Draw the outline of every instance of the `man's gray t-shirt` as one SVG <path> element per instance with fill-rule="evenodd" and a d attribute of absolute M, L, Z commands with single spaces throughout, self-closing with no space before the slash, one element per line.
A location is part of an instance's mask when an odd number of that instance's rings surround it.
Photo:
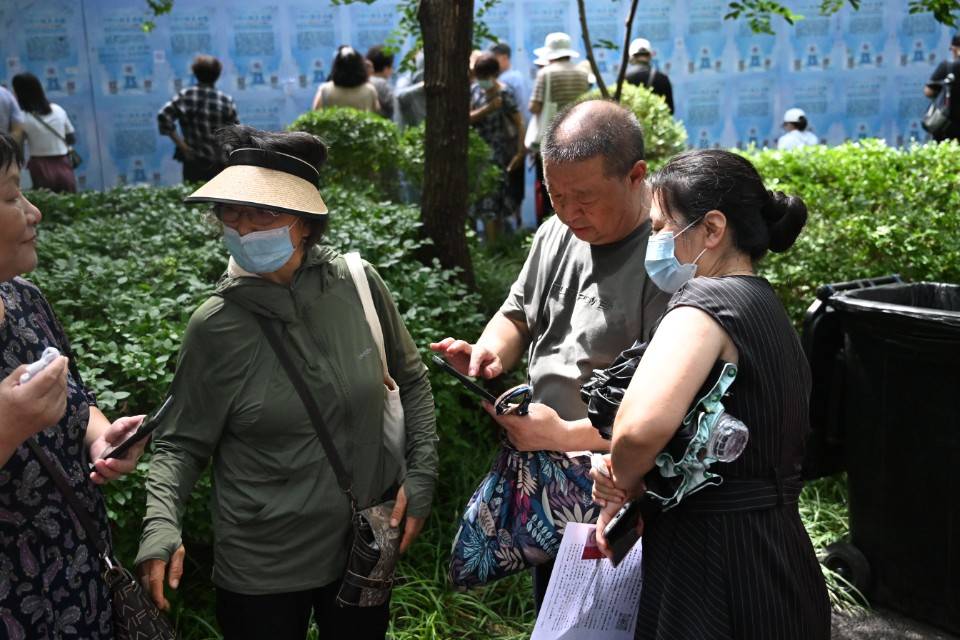
<path fill-rule="evenodd" d="M 17 123 L 22 124 L 24 121 L 24 116 L 13 94 L 4 87 L 0 86 L 0 132 L 9 134 L 12 123 Z"/>
<path fill-rule="evenodd" d="M 622 240 L 609 245 L 595 246 L 576 238 L 570 229 L 555 216 L 546 221 L 537 232 L 525 264 L 500 310 L 506 317 L 526 325 L 531 336 L 528 373 L 533 389 L 533 400 L 553 407 L 564 420 L 586 418 L 586 407 L 580 399 L 580 387 L 594 370 L 609 366 L 620 353 L 639 339 L 647 340 L 670 298 L 647 279 L 644 260 L 651 224 L 647 221 Z"/>

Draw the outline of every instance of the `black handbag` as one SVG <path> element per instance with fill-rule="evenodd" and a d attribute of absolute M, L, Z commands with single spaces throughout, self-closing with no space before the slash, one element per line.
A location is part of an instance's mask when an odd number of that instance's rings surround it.
<path fill-rule="evenodd" d="M 54 483 L 76 516 L 91 543 L 95 546 L 106 567 L 103 576 L 111 595 L 114 635 L 117 640 L 177 640 L 177 634 L 169 621 L 145 592 L 135 578 L 112 557 L 109 550 L 100 538 L 95 523 L 70 486 L 67 479 L 51 460 L 45 451 L 31 438 L 25 442 L 52 478 Z"/>
<path fill-rule="evenodd" d="M 388 602 L 391 594 L 403 527 L 390 527 L 390 520 L 398 487 L 392 486 L 377 504 L 361 508 L 352 491 L 351 477 L 343 463 L 325 426 L 319 408 L 308 387 L 283 344 L 280 335 L 265 317 L 256 316 L 262 330 L 304 405 L 341 489 L 349 499 L 351 505 L 353 538 L 348 558 L 347 567 L 337 599 L 339 606 L 375 607 Z"/>

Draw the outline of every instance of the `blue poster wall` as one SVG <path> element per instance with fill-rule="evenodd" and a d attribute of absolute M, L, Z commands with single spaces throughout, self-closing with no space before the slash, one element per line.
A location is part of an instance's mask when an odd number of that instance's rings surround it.
<path fill-rule="evenodd" d="M 400 0 L 337 6 L 328 0 L 176 0 L 172 14 L 154 19 L 157 27 L 148 34 L 141 29 L 148 16 L 143 0 L 0 0 L 0 53 L 3 61 L 0 82 L 8 86 L 14 74 L 28 70 L 40 78 L 50 99 L 66 109 L 78 132 L 78 150 L 85 160 L 77 173 L 82 188 L 103 188 L 140 183 L 171 184 L 179 181 L 180 165 L 173 160 L 173 143 L 157 134 L 156 113 L 176 91 L 194 81 L 188 68 L 196 53 L 213 53 L 225 63 L 219 87 L 236 98 L 241 121 L 265 129 L 281 129 L 309 107 L 317 86 L 326 77 L 337 45 L 348 43 L 362 51 L 388 38 L 400 20 Z M 641 0 L 632 33 L 652 41 L 655 65 L 672 80 L 678 117 L 687 128 L 690 147 L 773 145 L 780 134 L 782 112 L 795 105 L 806 111 L 813 131 L 827 144 L 878 136 L 894 146 L 927 139 L 918 122 L 926 106 L 921 89 L 935 66 L 947 56 L 951 32 L 927 14 L 909 15 L 908 0 L 862 0 L 859 12 L 846 8 L 830 18 L 818 15 L 819 0 L 788 0 L 787 5 L 806 18 L 792 27 L 776 21 L 776 36 L 752 34 L 745 22 L 724 21 L 728 0 Z M 503 0 L 485 15 L 489 29 L 514 47 L 513 65 L 533 84 L 533 51 L 550 31 L 567 31 L 582 52 L 576 0 Z M 628 0 L 592 0 L 586 4 L 593 42 L 622 43 Z M 596 53 L 603 79 L 613 83 L 620 66 L 620 50 L 598 47 Z"/>

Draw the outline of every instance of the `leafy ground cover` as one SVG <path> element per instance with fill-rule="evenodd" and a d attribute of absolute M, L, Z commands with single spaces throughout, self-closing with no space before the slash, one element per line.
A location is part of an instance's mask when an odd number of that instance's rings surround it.
<path fill-rule="evenodd" d="M 83 373 L 109 415 L 146 412 L 158 404 L 172 377 L 181 336 L 190 313 L 208 295 L 225 266 L 225 252 L 200 208 L 182 206 L 183 189 L 135 189 L 64 196 L 35 192 L 31 196 L 45 214 L 41 228 L 40 267 L 31 277 L 43 289 L 68 328 Z M 820 284 L 896 271 L 913 280 L 960 281 L 960 196 L 954 187 L 960 171 L 960 145 L 926 146 L 900 151 L 873 142 L 785 153 L 771 151 L 750 154 L 772 187 L 804 196 L 810 208 L 810 222 L 793 251 L 766 259 L 761 270 L 775 285 L 797 321 Z M 399 567 L 403 582 L 394 593 L 394 638 L 526 638 L 534 620 L 528 577 L 524 574 L 466 594 L 452 591 L 446 583 L 447 558 L 457 516 L 490 462 L 497 440 L 491 424 L 455 383 L 443 376 L 433 376 L 442 452 L 437 500 L 427 528 Z M 446 334 L 474 338 L 499 303 L 522 262 L 526 244 L 521 236 L 475 253 L 479 292 L 468 292 L 450 272 L 412 259 L 421 244 L 417 209 L 379 200 L 379 194 L 326 187 L 323 192 L 332 212 L 329 241 L 342 250 L 357 250 L 378 267 L 395 296 L 417 344 L 422 346 Z M 207 501 L 210 480 L 202 480 L 187 510 L 188 566 L 174 612 L 186 640 L 218 637 L 213 619 Z M 818 549 L 847 534 L 846 488 L 842 477 L 812 482 L 801 496 L 801 515 Z M 136 473 L 107 488 L 107 498 L 121 560 L 132 562 L 143 512 L 143 483 L 149 457 Z M 838 607 L 850 603 L 834 577 L 828 575 Z"/>

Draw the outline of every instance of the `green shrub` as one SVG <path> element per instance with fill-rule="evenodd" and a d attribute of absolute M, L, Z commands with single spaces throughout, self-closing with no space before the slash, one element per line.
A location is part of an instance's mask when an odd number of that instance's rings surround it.
<path fill-rule="evenodd" d="M 469 203 L 474 203 L 497 187 L 503 170 L 492 162 L 492 149 L 472 127 L 469 131 L 468 156 L 468 177 Z M 402 134 L 403 147 L 403 172 L 418 195 L 422 189 L 424 169 L 424 146 L 425 124 L 405 129 Z"/>
<path fill-rule="evenodd" d="M 351 108 L 331 107 L 316 111 L 309 111 L 301 115 L 289 126 L 289 130 L 304 131 L 317 135 L 328 145 L 329 157 L 321 172 L 321 186 L 324 190 L 331 185 L 337 185 L 361 192 L 374 191 L 381 195 L 392 196 L 396 194 L 398 177 L 397 171 L 402 157 L 399 133 L 395 123 L 374 113 L 356 110 Z"/>
<path fill-rule="evenodd" d="M 348 108 L 333 107 L 304 113 L 291 124 L 289 129 L 308 132 L 320 136 L 329 147 L 329 158 L 321 173 L 321 185 L 325 193 L 331 185 L 339 186 L 377 198 L 400 199 L 401 178 L 406 181 L 411 199 L 418 200 L 423 185 L 424 157 L 424 125 L 409 128 L 401 133 L 393 122 L 375 114 Z M 469 135 L 468 164 L 470 202 L 476 201 L 495 187 L 501 171 L 491 163 L 491 149 L 472 128 Z"/>
<path fill-rule="evenodd" d="M 872 140 L 833 147 L 813 146 L 787 152 L 771 150 L 747 154 L 771 188 L 803 197 L 809 209 L 809 221 L 792 249 L 782 254 L 769 254 L 761 263 L 761 272 L 772 282 L 794 319 L 799 320 L 820 285 L 854 279 L 898 273 L 908 281 L 934 281 L 960 283 L 960 191 L 957 187 L 960 170 L 960 146 L 956 143 L 918 145 L 901 149 L 888 147 L 880 141 Z"/>
<path fill-rule="evenodd" d="M 655 94 L 646 87 L 624 83 L 621 96 L 621 104 L 636 115 L 643 129 L 646 159 L 651 170 L 655 170 L 671 157 L 686 149 L 687 134 L 683 124 L 674 118 L 662 97 Z M 581 100 L 599 99 L 601 95 L 598 88 L 584 95 Z M 616 85 L 610 85 L 609 90 L 611 95 L 615 93 Z"/>

